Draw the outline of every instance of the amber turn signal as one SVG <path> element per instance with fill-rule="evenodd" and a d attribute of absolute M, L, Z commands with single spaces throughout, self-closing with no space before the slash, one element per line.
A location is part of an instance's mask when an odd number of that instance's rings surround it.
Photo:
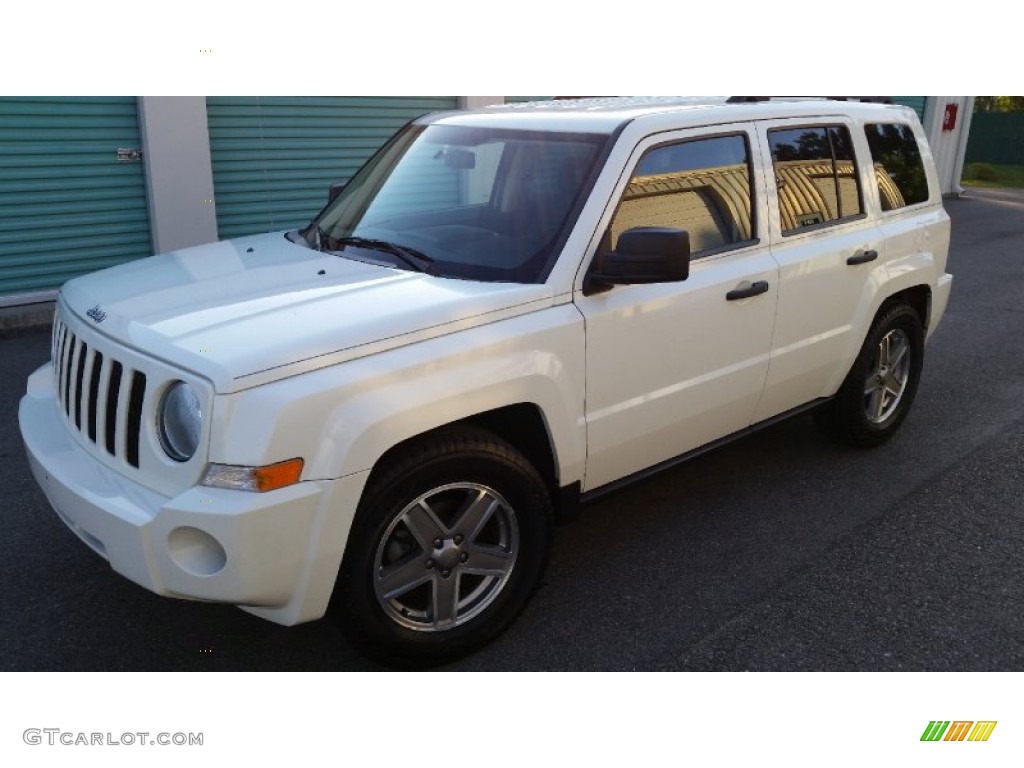
<path fill-rule="evenodd" d="M 217 464 L 210 464 L 207 468 L 202 481 L 205 486 L 257 492 L 267 492 L 298 483 L 304 466 L 304 460 L 299 457 L 285 461 L 260 467 L 247 467 Z"/>
<path fill-rule="evenodd" d="M 303 458 L 297 458 L 254 469 L 256 489 L 260 492 L 265 492 L 297 483 L 300 478 L 304 464 Z"/>

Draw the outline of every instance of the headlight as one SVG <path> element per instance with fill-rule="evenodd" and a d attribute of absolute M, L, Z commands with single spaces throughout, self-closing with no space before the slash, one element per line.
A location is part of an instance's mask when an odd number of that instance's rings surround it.
<path fill-rule="evenodd" d="M 186 382 L 179 381 L 168 387 L 161 400 L 157 418 L 160 443 L 168 456 L 176 461 L 183 462 L 188 460 L 194 455 L 200 440 L 202 417 L 200 402 L 194 390 Z"/>

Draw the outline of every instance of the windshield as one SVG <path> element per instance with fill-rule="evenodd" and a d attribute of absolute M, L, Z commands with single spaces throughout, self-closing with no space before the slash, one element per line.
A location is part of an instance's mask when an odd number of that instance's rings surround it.
<path fill-rule="evenodd" d="M 403 267 L 417 266 L 435 275 L 477 280 L 534 283 L 545 280 L 591 185 L 597 159 L 609 137 L 602 135 L 436 125 L 408 125 L 353 178 L 336 200 L 323 211 L 303 233 L 309 242 L 348 257 Z"/>

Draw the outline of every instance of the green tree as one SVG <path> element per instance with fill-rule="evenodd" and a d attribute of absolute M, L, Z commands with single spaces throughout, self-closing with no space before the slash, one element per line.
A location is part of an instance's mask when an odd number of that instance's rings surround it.
<path fill-rule="evenodd" d="M 1013 112 L 1024 111 L 1024 96 L 975 96 L 974 108 L 975 112 Z"/>

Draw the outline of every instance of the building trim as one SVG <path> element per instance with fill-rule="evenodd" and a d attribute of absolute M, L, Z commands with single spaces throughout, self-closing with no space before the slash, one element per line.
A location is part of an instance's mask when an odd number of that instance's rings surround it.
<path fill-rule="evenodd" d="M 944 196 L 959 196 L 964 191 L 960 183 L 974 103 L 974 97 L 960 96 L 928 96 L 926 100 L 924 116 L 922 123 L 936 165 L 941 191 Z M 957 111 L 956 124 L 952 131 L 944 131 L 942 126 L 946 105 L 956 105 Z"/>
<path fill-rule="evenodd" d="M 139 116 L 153 247 L 155 254 L 200 244 L 217 241 L 213 178 L 205 97 L 144 97 L 139 97 Z"/>
<path fill-rule="evenodd" d="M 475 109 L 493 105 L 501 105 L 505 103 L 506 96 L 458 96 L 457 101 L 458 109 Z"/>
<path fill-rule="evenodd" d="M 51 290 L 28 292 L 4 295 L 0 295 L 0 307 L 23 306 L 51 302 L 55 301 L 58 294 L 58 289 L 51 289 Z"/>

